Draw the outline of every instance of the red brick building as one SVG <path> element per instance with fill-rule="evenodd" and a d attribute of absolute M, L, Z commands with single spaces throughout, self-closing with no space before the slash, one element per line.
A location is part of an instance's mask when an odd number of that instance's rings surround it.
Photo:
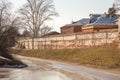
<path fill-rule="evenodd" d="M 66 25 L 62 27 L 61 28 L 61 33 L 63 34 L 67 34 L 81 32 L 82 30 L 82 26 L 88 24 L 89 23 L 89 19 L 88 18 L 84 18 L 78 21 L 74 22 L 73 22 L 70 24 Z"/>
<path fill-rule="evenodd" d="M 93 32 L 106 31 L 114 31 L 118 30 L 118 25 L 116 23 L 117 18 L 118 20 L 119 15 L 113 16 L 115 17 L 110 17 L 105 14 L 100 14 L 102 15 L 98 14 L 100 15 L 96 14 L 97 15 L 93 14 L 93 16 L 91 13 L 90 18 L 90 23 L 89 24 L 82 27 L 82 32 Z"/>
<path fill-rule="evenodd" d="M 81 29 L 82 25 L 68 25 L 61 27 L 61 33 L 64 34 L 72 33 L 81 32 Z"/>
<path fill-rule="evenodd" d="M 117 18 L 118 20 L 119 15 L 118 15 L 111 17 L 110 17 L 106 14 L 90 14 L 90 19 L 88 18 L 84 18 L 78 21 L 71 23 L 73 24 L 66 25 L 62 27 L 61 28 L 61 33 L 64 34 L 72 33 L 83 32 L 91 32 L 106 31 L 111 31 L 111 30 L 113 31 L 116 30 L 114 31 L 118 30 L 118 25 L 116 23 Z"/>
<path fill-rule="evenodd" d="M 118 29 L 118 25 L 114 25 L 102 24 L 101 25 L 95 24 L 97 25 L 93 24 L 88 24 L 90 25 L 86 25 L 82 27 L 82 32 L 94 32 L 107 31 L 117 31 Z"/>

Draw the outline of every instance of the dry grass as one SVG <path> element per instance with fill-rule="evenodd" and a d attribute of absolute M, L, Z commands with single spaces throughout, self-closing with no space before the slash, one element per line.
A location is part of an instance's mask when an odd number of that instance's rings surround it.
<path fill-rule="evenodd" d="M 54 50 L 26 50 L 19 54 L 24 56 L 35 57 L 45 59 L 55 60 L 64 61 L 75 63 L 80 64 L 86 65 L 90 65 L 95 67 L 106 68 L 120 68 L 120 49 L 114 47 L 110 48 L 88 48 L 74 49 L 70 49 Z"/>

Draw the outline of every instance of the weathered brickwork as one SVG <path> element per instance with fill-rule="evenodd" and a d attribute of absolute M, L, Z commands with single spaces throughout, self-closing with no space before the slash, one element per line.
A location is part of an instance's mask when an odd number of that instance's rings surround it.
<path fill-rule="evenodd" d="M 44 38 L 40 38 L 34 39 L 34 47 L 32 44 L 33 40 L 32 42 L 32 39 L 21 39 L 19 40 L 17 45 L 15 46 L 19 48 L 32 49 L 33 46 L 35 50 L 36 49 L 58 49 L 71 48 L 75 48 L 90 47 L 106 46 L 117 46 L 118 44 L 118 31 L 105 31 L 103 32 L 99 32 L 83 33 L 69 34 L 61 35 L 53 36 Z"/>
<path fill-rule="evenodd" d="M 115 31 L 119 30 L 118 29 L 118 25 L 107 25 L 101 24 L 97 25 L 99 24 L 95 25 L 96 24 L 92 25 L 94 24 L 88 24 L 90 25 L 86 25 L 82 27 L 82 32 L 94 32 L 107 31 L 112 31 L 110 30 Z"/>
<path fill-rule="evenodd" d="M 82 25 L 69 25 L 67 26 L 61 27 L 61 33 L 64 34 L 68 34 L 72 33 L 81 32 L 81 29 Z"/>

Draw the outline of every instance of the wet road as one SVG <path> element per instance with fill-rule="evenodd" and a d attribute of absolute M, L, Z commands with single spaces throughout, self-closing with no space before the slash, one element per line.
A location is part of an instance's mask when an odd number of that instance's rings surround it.
<path fill-rule="evenodd" d="M 47 60 L 43 60 L 34 58 L 28 58 L 19 56 L 18 58 L 20 59 L 27 64 L 28 64 L 29 67 L 28 68 L 20 69 L 0 69 L 0 80 L 120 80 L 120 72 L 115 72 L 102 70 L 96 69 L 80 66 L 73 65 L 60 62 Z"/>
<path fill-rule="evenodd" d="M 0 80 L 72 80 L 69 78 L 64 74 L 60 72 L 56 69 L 55 69 L 52 67 L 48 65 L 50 64 L 43 61 L 34 60 L 21 57 L 19 57 L 24 63 L 28 64 L 28 67 L 27 68 L 19 69 L 15 68 L 17 69 L 13 68 L 0 68 Z"/>
<path fill-rule="evenodd" d="M 66 71 L 72 72 L 76 74 L 83 75 L 89 78 L 89 79 L 96 80 L 96 79 L 101 80 L 120 80 L 120 72 L 115 72 L 102 70 L 90 68 L 81 66 L 76 66 L 68 64 L 57 62 L 51 62 L 54 67 L 65 70 Z"/>

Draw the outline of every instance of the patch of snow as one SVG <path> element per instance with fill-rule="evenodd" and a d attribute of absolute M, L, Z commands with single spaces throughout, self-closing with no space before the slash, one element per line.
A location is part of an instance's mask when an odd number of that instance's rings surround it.
<path fill-rule="evenodd" d="M 8 61 L 12 61 L 10 59 L 0 56 L 0 59 L 7 60 Z"/>

